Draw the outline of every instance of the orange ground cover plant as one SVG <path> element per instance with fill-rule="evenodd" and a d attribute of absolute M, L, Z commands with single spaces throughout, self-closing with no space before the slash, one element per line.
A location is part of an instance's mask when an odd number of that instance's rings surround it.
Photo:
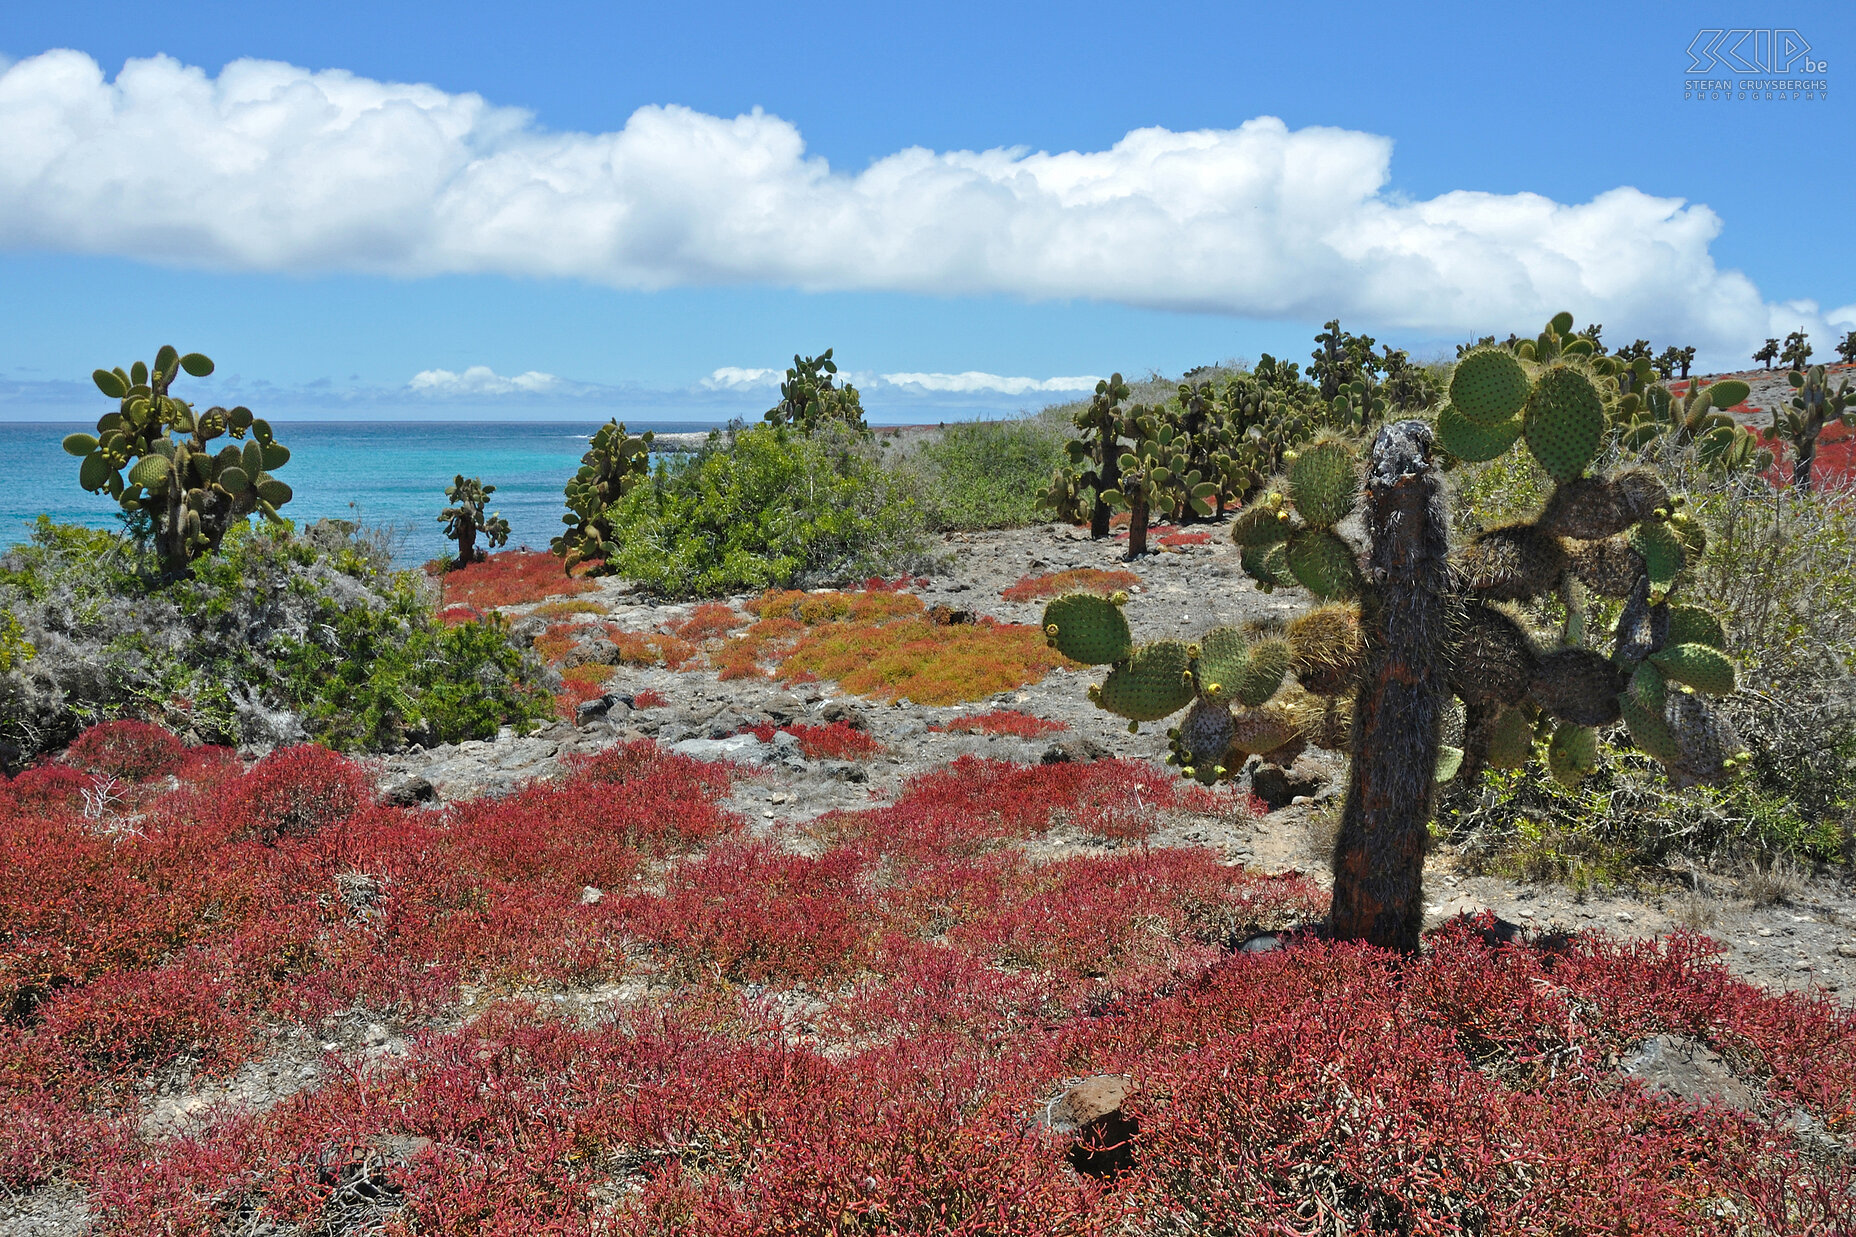
<path fill-rule="evenodd" d="M 931 730 L 950 733 L 1005 735 L 1027 738 L 1036 738 L 1070 729 L 1066 723 L 1041 718 L 1013 710 L 997 710 L 989 712 L 963 715 L 931 726 Z"/>
<path fill-rule="evenodd" d="M 1072 592 L 1089 592 L 1108 595 L 1117 591 L 1134 589 L 1141 584 L 1140 577 L 1131 571 L 1089 568 L 1075 568 L 1054 573 L 1025 576 L 1001 592 L 1006 601 L 1022 603 L 1051 598 Z"/>

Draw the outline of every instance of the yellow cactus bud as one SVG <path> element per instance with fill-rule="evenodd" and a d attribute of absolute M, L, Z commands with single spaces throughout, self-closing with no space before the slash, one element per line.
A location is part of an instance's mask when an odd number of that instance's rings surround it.
<path fill-rule="evenodd" d="M 1045 630 L 1048 636 L 1053 637 L 1059 635 L 1059 626 L 1053 623 L 1046 626 Z"/>
<path fill-rule="evenodd" d="M 1124 590 L 1118 590 L 1111 595 L 1109 599 L 1111 603 L 1117 606 L 1123 606 L 1128 602 L 1129 598 L 1128 592 Z"/>

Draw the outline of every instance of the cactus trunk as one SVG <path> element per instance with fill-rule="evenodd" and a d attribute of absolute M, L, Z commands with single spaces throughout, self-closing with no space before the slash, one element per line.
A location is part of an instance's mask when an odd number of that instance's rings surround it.
<path fill-rule="evenodd" d="M 1096 488 L 1091 514 L 1091 539 L 1100 539 L 1109 537 L 1112 509 L 1102 496 L 1104 491 L 1118 488 L 1120 484 L 1119 445 L 1112 435 L 1105 430 L 1102 443 L 1098 448 L 1101 458 L 1098 462 L 1098 471 L 1101 481 Z"/>
<path fill-rule="evenodd" d="M 1382 427 L 1374 444 L 1367 487 L 1368 575 L 1378 583 L 1376 613 L 1369 615 L 1370 668 L 1356 698 L 1351 775 L 1334 860 L 1335 881 L 1330 927 L 1333 936 L 1413 953 L 1418 947 L 1422 913 L 1422 872 L 1447 693 L 1446 674 L 1448 579 L 1447 519 L 1432 455 L 1432 431 L 1422 422 L 1408 421 Z"/>
<path fill-rule="evenodd" d="M 1806 493 L 1812 490 L 1815 454 L 1818 436 L 1816 433 L 1809 433 L 1797 442 L 1792 474 L 1792 483 L 1795 488 Z"/>
<path fill-rule="evenodd" d="M 1146 555 L 1148 551 L 1147 543 L 1150 519 L 1150 504 L 1144 499 L 1130 501 L 1130 513 L 1128 558 L 1132 560 Z"/>
<path fill-rule="evenodd" d="M 477 560 L 476 539 L 476 530 L 473 523 L 467 520 L 460 520 L 456 533 L 459 550 L 457 560 L 458 566 L 466 566 Z"/>

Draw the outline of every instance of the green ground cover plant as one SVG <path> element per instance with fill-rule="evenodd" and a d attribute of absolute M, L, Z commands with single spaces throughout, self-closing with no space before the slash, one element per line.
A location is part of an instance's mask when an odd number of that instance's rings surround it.
<path fill-rule="evenodd" d="M 1044 517 L 1037 507 L 1037 495 L 1064 457 L 1062 434 L 1042 418 L 1028 418 L 1016 421 L 952 424 L 887 464 L 911 480 L 926 526 L 933 531 L 973 530 L 1020 527 L 1040 522 Z"/>

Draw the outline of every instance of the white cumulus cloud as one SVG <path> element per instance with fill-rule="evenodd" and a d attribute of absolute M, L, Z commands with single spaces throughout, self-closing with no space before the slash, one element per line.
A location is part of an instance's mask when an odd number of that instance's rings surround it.
<path fill-rule="evenodd" d="M 900 372 L 879 375 L 889 385 L 935 392 L 956 393 L 986 392 L 1013 395 L 1085 391 L 1093 391 L 1100 378 L 1093 376 L 1055 377 L 1044 379 L 1025 377 L 1010 377 L 976 371 L 967 371 L 956 374 Z"/>
<path fill-rule="evenodd" d="M 1094 299 L 1170 310 L 1309 320 L 1334 316 L 1437 336 L 1530 329 L 1562 307 L 1623 333 L 1736 350 L 1771 333 L 1834 320 L 1811 302 L 1769 304 L 1745 274 L 1718 268 L 1709 250 L 1723 223 L 1707 206 L 1618 186 L 1584 202 L 1464 190 L 1412 201 L 1388 192 L 1391 138 L 1258 116 L 1231 130 L 1136 129 L 1105 151 L 896 151 L 852 175 L 809 155 L 794 125 L 760 111 L 725 119 L 676 106 L 641 107 L 615 132 L 557 134 L 479 96 L 246 59 L 213 76 L 165 56 L 129 61 L 112 81 L 89 55 L 60 49 L 18 61 L 0 72 L 0 244 L 242 270 L 382 272 L 405 276 L 469 272 L 577 278 L 625 288 L 756 282 L 810 289 Z"/>
<path fill-rule="evenodd" d="M 737 391 L 767 388 L 777 389 L 781 383 L 785 371 L 774 368 L 748 368 L 728 366 L 716 369 L 699 384 L 706 390 Z"/>
<path fill-rule="evenodd" d="M 408 384 L 410 390 L 420 395 L 439 397 L 490 397 L 524 395 L 554 395 L 571 394 L 574 386 L 550 374 L 532 371 L 509 377 L 496 374 L 489 366 L 469 366 L 461 373 L 443 369 L 424 370 L 414 375 Z"/>

